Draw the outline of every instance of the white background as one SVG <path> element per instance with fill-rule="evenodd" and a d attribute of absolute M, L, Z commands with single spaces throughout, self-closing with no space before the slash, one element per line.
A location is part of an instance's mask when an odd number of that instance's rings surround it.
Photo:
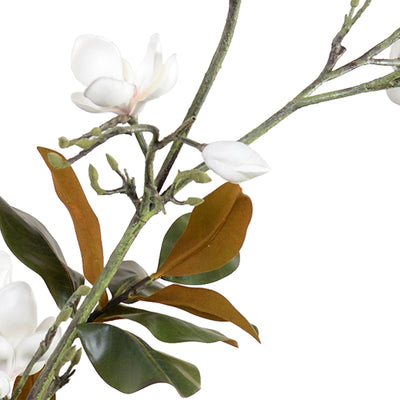
<path fill-rule="evenodd" d="M 224 344 L 165 344 L 157 341 L 143 328 L 133 323 L 124 324 L 155 348 L 196 364 L 202 373 L 203 389 L 192 399 L 245 398 L 276 400 L 302 399 L 313 400 L 399 399 L 400 393 L 400 247 L 400 108 L 389 101 L 385 93 L 374 93 L 299 110 L 253 145 L 272 167 L 269 174 L 241 186 L 254 202 L 254 215 L 242 253 L 242 264 L 234 275 L 209 287 L 223 293 L 248 319 L 259 327 L 262 346 L 234 326 L 188 317 L 200 325 L 217 329 L 241 342 L 238 350 Z M 155 124 L 166 135 L 179 126 L 195 93 L 217 43 L 225 19 L 227 1 L 106 0 L 20 1 L 0 4 L 0 34 L 1 47 L 0 80 L 1 96 L 0 195 L 14 206 L 28 212 L 44 223 L 60 244 L 71 267 L 81 269 L 79 252 L 69 216 L 55 195 L 48 171 L 35 148 L 39 145 L 57 149 L 58 136 L 77 137 L 113 116 L 88 114 L 72 105 L 69 93 L 83 89 L 70 72 L 70 52 L 76 36 L 86 33 L 100 34 L 113 40 L 134 67 L 142 60 L 150 34 L 160 32 L 165 56 L 177 52 L 181 76 L 173 92 L 147 105 L 140 122 Z M 349 0 L 289 0 L 278 2 L 244 1 L 233 44 L 217 82 L 190 135 L 201 142 L 241 137 L 280 108 L 316 77 L 325 62 L 332 38 L 349 10 Z M 90 161 L 98 168 L 102 186 L 113 188 L 121 183 L 108 167 L 103 153 L 109 152 L 140 181 L 142 158 L 132 139 L 122 138 L 99 149 L 75 167 L 102 226 L 105 254 L 111 254 L 133 211 L 128 199 L 122 197 L 98 198 L 90 189 L 86 170 Z M 348 50 L 342 62 L 355 58 L 400 27 L 398 0 L 375 1 L 344 43 Z M 79 398 L 146 399 L 175 399 L 180 397 L 170 385 L 155 385 L 127 397 L 104 384 L 87 361 L 83 360 L 70 384 L 57 394 L 59 399 Z M 150 272 L 155 271 L 161 239 L 174 219 L 190 209 L 170 205 L 166 216 L 159 216 L 150 222 L 128 254 Z M 38 298 L 40 319 L 58 312 L 42 281 L 14 258 L 15 278 L 30 281 Z M 351 85 L 391 71 L 382 67 L 370 67 L 352 74 L 329 88 Z M 188 188 L 180 195 L 204 195 L 223 182 L 215 176 L 211 185 Z M 181 170 L 195 165 L 201 160 L 194 150 L 186 149 L 178 166 Z M 157 310 L 186 318 L 182 313 L 160 306 Z M 0 250 L 7 250 L 1 240 Z M 65 151 L 67 157 L 76 151 Z"/>

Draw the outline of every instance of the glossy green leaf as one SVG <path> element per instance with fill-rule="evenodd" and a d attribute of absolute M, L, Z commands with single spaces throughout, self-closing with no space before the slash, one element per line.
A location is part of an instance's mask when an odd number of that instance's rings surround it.
<path fill-rule="evenodd" d="M 128 319 L 136 322 L 144 326 L 159 340 L 169 343 L 176 343 L 193 341 L 207 343 L 214 343 L 220 341 L 238 347 L 237 342 L 228 338 L 217 331 L 205 328 L 199 327 L 193 324 L 183 320 L 163 314 L 148 311 L 124 306 L 117 306 L 104 313 L 101 317 L 101 321 L 111 321 L 117 319 Z"/>
<path fill-rule="evenodd" d="M 244 241 L 246 233 L 252 214 L 252 204 L 250 198 L 242 193 L 240 186 L 228 182 L 221 186 L 204 198 L 204 202 L 195 208 L 192 212 L 186 229 L 176 242 L 165 261 L 159 267 L 156 273 L 151 276 L 156 279 L 161 277 L 184 276 L 203 273 L 213 271 L 222 267 L 237 255 Z"/>
<path fill-rule="evenodd" d="M 91 362 L 98 373 L 109 385 L 124 393 L 133 393 L 155 383 L 167 383 L 175 387 L 182 397 L 188 397 L 200 390 L 200 375 L 198 369 L 192 364 L 157 351 L 153 349 L 141 339 L 130 333 L 112 325 L 96 323 L 78 325 L 78 334 L 85 350 Z"/>
<path fill-rule="evenodd" d="M 115 274 L 110 283 L 109 288 L 113 296 L 113 297 L 117 297 L 144 279 L 148 278 L 148 274 L 140 265 L 133 261 L 123 261 L 118 269 L 117 273 Z M 165 287 L 165 286 L 158 282 L 152 282 L 151 284 L 140 291 L 141 296 L 149 296 L 159 290 Z M 128 303 L 132 301 L 126 300 L 125 303 Z"/>
<path fill-rule="evenodd" d="M 177 283 L 191 285 L 201 285 L 214 282 L 224 278 L 234 272 L 238 268 L 240 261 L 240 256 L 238 253 L 233 259 L 218 269 L 197 274 L 178 276 L 163 276 L 162 279 L 172 282 Z M 171 226 L 165 235 L 160 252 L 159 265 L 160 266 L 165 262 L 176 243 L 185 231 L 188 224 L 191 213 L 187 213 L 178 218 Z"/>
<path fill-rule="evenodd" d="M 57 305 L 61 308 L 79 285 L 83 284 L 84 280 L 83 276 L 67 267 L 66 263 L 59 246 L 43 224 L 30 215 L 14 208 L 9 205 L 0 197 L 0 229 L 6 243 L 10 249 L 19 260 L 42 277 L 46 284 Z"/>

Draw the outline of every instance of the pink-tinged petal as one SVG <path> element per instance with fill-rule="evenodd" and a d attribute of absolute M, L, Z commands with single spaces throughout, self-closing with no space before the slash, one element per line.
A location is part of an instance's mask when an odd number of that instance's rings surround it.
<path fill-rule="evenodd" d="M 9 377 L 11 377 L 13 367 L 14 363 L 14 357 L 15 355 L 14 350 L 10 343 L 2 336 L 0 334 L 0 372 L 4 373 L 5 374 Z"/>
<path fill-rule="evenodd" d="M 129 111 L 128 112 L 129 115 L 133 117 L 137 116 L 144 108 L 146 104 L 146 102 L 142 101 L 144 102 L 137 101 L 139 102 L 134 102 Z"/>
<path fill-rule="evenodd" d="M 178 76 L 178 66 L 177 62 L 176 55 L 172 55 L 162 67 L 158 74 L 154 78 L 150 86 L 146 89 L 144 93 L 140 93 L 140 97 L 145 101 L 149 101 L 159 97 L 172 89 L 176 83 Z"/>
<path fill-rule="evenodd" d="M 14 347 L 25 337 L 31 334 L 35 330 L 37 322 L 37 309 L 36 304 L 31 287 L 26 282 L 13 282 L 0 289 L 0 334 L 5 337 L 8 342 Z"/>
<path fill-rule="evenodd" d="M 0 251 L 0 288 L 6 285 L 11 282 L 12 268 L 11 258 L 10 257 L 7 253 Z"/>
<path fill-rule="evenodd" d="M 135 86 L 125 81 L 111 78 L 99 78 L 92 83 L 84 92 L 84 96 L 88 98 L 97 105 L 103 107 L 114 107 L 129 103 L 135 92 Z"/>
<path fill-rule="evenodd" d="M 389 89 L 386 91 L 389 98 L 395 103 L 400 105 L 400 88 L 391 88 L 393 89 Z"/>
<path fill-rule="evenodd" d="M 95 113 L 102 113 L 111 111 L 103 107 L 98 106 L 86 97 L 84 95 L 82 92 L 76 92 L 71 94 L 71 99 L 75 105 L 76 105 L 80 108 L 88 112 Z"/>
<path fill-rule="evenodd" d="M 160 38 L 158 34 L 154 34 L 150 38 L 146 55 L 136 73 L 136 79 L 135 83 L 137 87 L 139 92 L 144 91 L 150 85 L 153 80 L 154 76 L 158 73 L 162 66 L 162 55 Z"/>
<path fill-rule="evenodd" d="M 77 38 L 72 51 L 71 60 L 71 67 L 75 76 L 80 82 L 86 86 L 90 85 L 93 81 L 101 77 L 108 77 L 118 79 L 123 79 L 123 62 L 119 51 L 115 44 L 103 37 L 92 35 L 84 35 Z"/>
<path fill-rule="evenodd" d="M 9 378 L 7 375 L 0 371 L 0 398 L 4 398 L 9 395 L 9 394 L 11 390 L 11 383 Z"/>

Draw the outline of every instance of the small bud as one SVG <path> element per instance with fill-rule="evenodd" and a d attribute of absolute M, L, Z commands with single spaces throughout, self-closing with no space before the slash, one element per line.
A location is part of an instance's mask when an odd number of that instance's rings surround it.
<path fill-rule="evenodd" d="M 59 147 L 62 148 L 66 148 L 70 147 L 71 144 L 70 143 L 69 139 L 67 139 L 67 138 L 63 136 L 58 139 L 59 143 Z"/>
<path fill-rule="evenodd" d="M 185 201 L 185 205 L 186 204 L 193 206 L 197 206 L 203 203 L 205 201 L 201 198 L 194 197 L 190 197 Z"/>
<path fill-rule="evenodd" d="M 74 356 L 71 361 L 71 366 L 73 366 L 77 365 L 80 361 L 82 353 L 82 348 L 80 348 L 75 352 Z"/>
<path fill-rule="evenodd" d="M 58 154 L 56 153 L 51 152 L 49 153 L 48 154 L 48 160 L 49 162 L 54 168 L 61 169 L 71 166 L 69 165 L 71 164 Z"/>
<path fill-rule="evenodd" d="M 211 181 L 211 178 L 204 172 L 200 170 L 194 169 L 192 170 L 180 171 L 177 176 L 176 178 L 176 182 L 178 182 L 182 180 L 186 180 L 186 179 L 194 181 L 197 183 L 207 183 Z"/>
<path fill-rule="evenodd" d="M 358 7 L 359 3 L 359 0 L 351 0 L 351 7 Z"/>
<path fill-rule="evenodd" d="M 75 356 L 75 355 L 77 351 L 75 346 L 72 346 L 64 353 L 63 358 L 63 362 L 66 363 L 70 362 Z"/>
<path fill-rule="evenodd" d="M 98 127 L 96 127 L 94 128 L 90 131 L 90 133 L 93 137 L 94 136 L 102 136 L 102 130 Z"/>
<path fill-rule="evenodd" d="M 71 316 L 73 311 L 72 307 L 67 307 L 61 311 L 57 318 L 56 323 L 57 325 L 61 324 L 61 322 L 67 321 L 70 317 Z"/>
<path fill-rule="evenodd" d="M 106 154 L 106 157 L 108 162 L 110 166 L 113 171 L 118 171 L 118 167 L 119 168 L 117 161 L 111 156 L 112 155 Z"/>
<path fill-rule="evenodd" d="M 104 190 L 99 186 L 98 181 L 99 176 L 97 171 L 93 165 L 91 163 L 89 166 L 89 177 L 92 188 L 95 190 L 98 195 L 102 195 L 104 192 Z"/>
<path fill-rule="evenodd" d="M 80 147 L 85 150 L 87 150 L 91 148 L 96 142 L 97 144 L 97 139 L 92 139 L 82 138 L 84 139 L 80 139 L 74 144 Z"/>
<path fill-rule="evenodd" d="M 82 285 L 78 287 L 78 288 L 75 292 L 76 295 L 79 296 L 87 296 L 91 290 L 90 287 L 83 285 Z"/>

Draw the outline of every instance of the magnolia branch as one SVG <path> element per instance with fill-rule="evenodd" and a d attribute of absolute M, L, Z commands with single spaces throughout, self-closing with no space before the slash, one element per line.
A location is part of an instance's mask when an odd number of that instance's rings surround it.
<path fill-rule="evenodd" d="M 147 125 L 137 125 L 137 121 L 128 122 L 129 118 L 116 117 L 97 129 L 76 140 L 76 144 L 85 146 L 85 140 L 95 140 L 69 161 L 71 163 L 79 159 L 110 138 L 123 134 L 135 135 L 140 147 L 146 158 L 145 173 L 145 184 L 143 198 L 137 202 L 137 209 L 123 236 L 110 257 L 101 275 L 73 317 L 71 322 L 48 361 L 28 398 L 30 400 L 45 398 L 48 393 L 52 393 L 57 372 L 61 366 L 63 358 L 77 336 L 77 326 L 87 321 L 110 282 L 141 229 L 151 217 L 157 214 L 165 203 L 174 199 L 174 195 L 194 178 L 189 175 L 176 182 L 160 196 L 159 193 L 174 163 L 183 144 L 183 140 L 188 134 L 194 119 L 198 114 L 211 88 L 230 45 L 238 16 L 241 0 L 230 0 L 228 15 L 221 39 L 207 72 L 180 128 L 174 133 L 159 141 L 158 129 Z M 359 85 L 320 94 L 312 95 L 324 83 L 343 75 L 361 66 L 371 64 L 387 66 L 397 66 L 400 60 L 382 60 L 375 57 L 400 38 L 400 30 L 395 31 L 391 36 L 372 48 L 362 56 L 339 68 L 335 69 L 337 62 L 345 50 L 342 42 L 348 33 L 370 4 L 371 0 L 365 1 L 362 7 L 358 8 L 358 2 L 353 0 L 350 12 L 346 17 L 343 25 L 333 40 L 328 60 L 318 78 L 288 103 L 284 107 L 240 139 L 241 142 L 248 144 L 253 142 L 295 111 L 306 106 L 358 94 L 400 86 L 400 69 L 371 81 Z M 153 163 L 156 151 L 170 143 L 174 142 L 157 176 L 154 178 Z M 150 132 L 153 136 L 149 144 L 143 138 L 143 132 Z M 208 168 L 202 164 L 195 168 L 202 171 Z M 130 126 L 124 127 L 118 125 L 129 122 Z"/>

